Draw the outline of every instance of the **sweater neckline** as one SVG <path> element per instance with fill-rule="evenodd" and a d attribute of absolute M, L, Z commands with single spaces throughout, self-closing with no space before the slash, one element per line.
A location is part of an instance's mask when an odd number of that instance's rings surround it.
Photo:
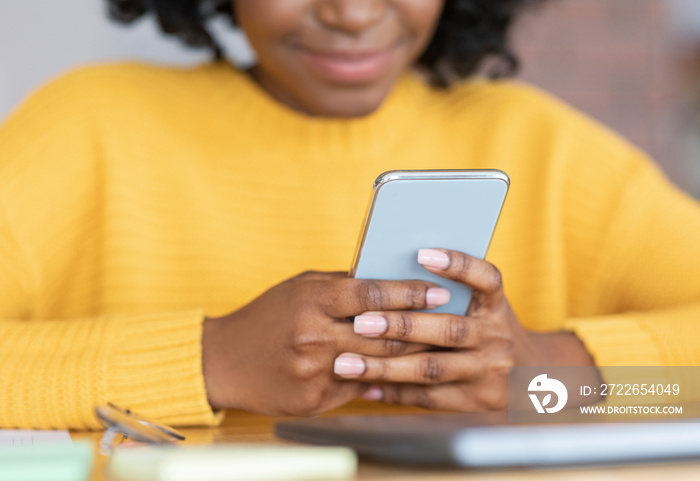
<path fill-rule="evenodd" d="M 361 117 L 341 118 L 312 116 L 295 110 L 279 101 L 269 94 L 248 74 L 225 62 L 220 62 L 201 67 L 214 72 L 218 80 L 216 88 L 223 96 L 220 111 L 236 120 L 236 128 L 252 128 L 259 134 L 261 129 L 270 133 L 269 139 L 277 144 L 292 143 L 298 148 L 300 141 L 305 142 L 316 150 L 366 153 L 378 149 L 383 150 L 399 139 L 405 137 L 409 125 L 416 122 L 416 118 L 429 99 L 430 87 L 414 72 L 406 72 L 392 88 L 380 106 L 370 114 Z"/>

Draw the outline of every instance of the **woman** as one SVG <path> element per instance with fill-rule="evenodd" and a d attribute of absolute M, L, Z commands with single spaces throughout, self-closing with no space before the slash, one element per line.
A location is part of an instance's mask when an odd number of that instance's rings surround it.
<path fill-rule="evenodd" d="M 109 401 L 173 424 L 213 424 L 220 408 L 238 408 L 266 414 L 310 415 L 333 408 L 360 396 L 386 402 L 464 411 L 505 407 L 508 365 L 697 365 L 698 343 L 700 212 L 697 203 L 672 187 L 642 154 L 588 119 L 525 85 L 465 79 L 492 53 L 508 71 L 514 64 L 504 41 L 510 21 L 527 2 L 516 0 L 357 0 L 255 0 L 216 7 L 234 15 L 258 55 L 257 66 L 241 73 L 222 61 L 187 70 L 132 64 L 92 67 L 69 74 L 36 93 L 0 129 L 0 327 L 2 426 L 83 428 L 96 426 L 91 408 Z M 346 277 L 372 179 L 385 170 L 418 168 L 499 168 L 511 175 L 512 187 L 486 262 L 430 245 L 416 259 L 428 270 L 472 287 L 476 301 L 467 316 L 453 316 L 416 312 L 446 302 L 450 293 L 428 282 L 357 281 Z M 151 4 L 165 30 L 219 50 L 204 28 L 198 3 L 113 0 L 112 10 L 126 20 L 136 18 Z"/>

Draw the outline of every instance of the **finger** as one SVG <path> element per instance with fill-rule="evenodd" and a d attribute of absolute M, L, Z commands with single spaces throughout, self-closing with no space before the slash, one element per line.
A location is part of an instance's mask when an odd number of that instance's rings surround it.
<path fill-rule="evenodd" d="M 386 312 L 367 312 L 354 318 L 354 332 L 367 337 L 378 337 L 384 339 L 428 344 L 445 347 L 456 348 L 471 348 L 480 345 L 483 341 L 488 327 L 484 322 L 472 317 L 438 313 L 428 313 L 412 311 L 390 311 Z"/>
<path fill-rule="evenodd" d="M 436 347 L 432 345 L 412 342 L 408 342 L 394 339 L 370 338 L 359 336 L 354 332 L 350 323 L 346 322 L 338 322 L 334 324 L 336 344 L 336 349 L 342 352 L 350 352 L 362 355 L 382 357 L 393 357 L 420 352 L 431 350 Z"/>
<path fill-rule="evenodd" d="M 325 301 L 326 313 L 337 318 L 355 316 L 367 311 L 409 310 L 434 308 L 448 303 L 451 295 L 447 289 L 440 288 L 436 284 L 418 280 L 400 281 L 372 280 L 345 278 L 345 279 L 334 282 L 327 293 Z"/>
<path fill-rule="evenodd" d="M 362 356 L 350 353 L 344 353 L 337 357 L 334 364 L 334 372 L 340 377 L 368 381 L 399 383 L 434 384 L 445 383 L 460 380 L 471 380 L 479 378 L 483 370 L 481 362 L 475 354 L 470 352 L 427 352 L 389 358 Z"/>
<path fill-rule="evenodd" d="M 478 399 L 476 386 L 469 388 L 459 383 L 431 385 L 401 384 L 389 384 L 370 387 L 361 397 L 382 401 L 389 404 L 416 406 L 433 410 L 458 411 L 462 412 L 479 411 L 484 409 L 483 403 Z"/>
<path fill-rule="evenodd" d="M 362 399 L 374 401 L 382 401 L 384 398 L 384 393 L 383 389 L 381 385 L 371 385 L 361 396 Z"/>
<path fill-rule="evenodd" d="M 264 414 L 282 416 L 314 416 L 326 411 L 339 407 L 355 399 L 368 389 L 369 384 L 361 382 L 335 381 L 325 389 L 317 387 L 312 387 L 309 389 L 305 389 L 296 396 L 290 396 L 283 405 L 284 406 L 281 410 L 268 411 Z"/>
<path fill-rule="evenodd" d="M 364 392 L 361 397 L 368 400 L 382 401 L 388 404 L 415 406 L 433 410 L 440 409 L 445 409 L 445 405 L 448 397 L 455 397 L 456 393 L 456 389 L 453 384 L 430 385 L 398 384 L 386 384 L 384 385 L 373 385 Z"/>
<path fill-rule="evenodd" d="M 338 341 L 336 345 L 340 352 L 350 352 L 368 356 L 385 357 L 393 357 L 431 350 L 436 346 L 422 343 L 408 342 L 394 339 L 370 338 L 359 336 L 352 331 L 352 327 L 347 323 L 343 325 L 339 326 L 337 337 Z"/>
<path fill-rule="evenodd" d="M 417 261 L 431 272 L 446 278 L 462 283 L 475 290 L 490 295 L 502 293 L 503 286 L 501 273 L 494 265 L 484 260 L 456 251 L 444 249 L 421 249 L 418 253 Z"/>
<path fill-rule="evenodd" d="M 348 277 L 346 272 L 333 271 L 335 272 L 313 271 L 309 270 L 301 273 L 297 275 L 286 280 L 285 282 L 289 282 L 298 281 L 302 280 L 307 281 L 317 280 L 322 281 L 338 279 L 342 279 Z"/>
<path fill-rule="evenodd" d="M 341 381 L 333 383 L 332 398 L 328 404 L 324 404 L 322 409 L 312 414 L 315 415 L 326 411 L 340 407 L 357 398 L 362 393 L 367 391 L 369 384 L 362 382 L 356 382 Z"/>

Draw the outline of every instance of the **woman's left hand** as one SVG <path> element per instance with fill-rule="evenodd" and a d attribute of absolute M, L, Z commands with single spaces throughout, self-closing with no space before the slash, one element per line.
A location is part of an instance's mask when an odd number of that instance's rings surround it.
<path fill-rule="evenodd" d="M 429 344 L 448 349 L 411 354 L 394 358 L 362 356 L 350 353 L 341 354 L 335 360 L 335 373 L 341 377 L 371 382 L 375 384 L 362 397 L 397 404 L 415 405 L 432 409 L 459 411 L 474 411 L 507 408 L 507 389 L 508 367 L 516 365 L 593 365 L 593 360 L 580 341 L 571 333 L 562 332 L 542 334 L 528 331 L 520 324 L 505 295 L 500 271 L 490 263 L 459 252 L 442 249 L 424 249 L 419 252 L 418 260 L 428 271 L 466 285 L 473 291 L 469 312 L 464 316 L 413 311 L 368 312 L 355 318 L 355 332 L 365 336 Z"/>

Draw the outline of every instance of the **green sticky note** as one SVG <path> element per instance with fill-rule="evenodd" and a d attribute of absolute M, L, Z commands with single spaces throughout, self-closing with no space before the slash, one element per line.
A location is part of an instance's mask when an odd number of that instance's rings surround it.
<path fill-rule="evenodd" d="M 30 446 L 12 447 L 0 447 L 0 480 L 25 481 L 84 481 L 89 478 L 93 461 L 93 445 L 89 442 L 84 441 L 71 444 L 42 444 L 34 447 Z"/>

